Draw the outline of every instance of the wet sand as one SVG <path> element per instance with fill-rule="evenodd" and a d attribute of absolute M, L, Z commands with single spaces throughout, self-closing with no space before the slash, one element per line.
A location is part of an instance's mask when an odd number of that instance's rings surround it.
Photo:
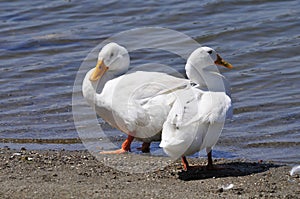
<path fill-rule="evenodd" d="M 292 177 L 288 174 L 292 167 L 263 161 L 253 162 L 237 159 L 233 160 L 219 159 L 215 160 L 215 164 L 224 169 L 215 171 L 195 170 L 187 172 L 182 171 L 180 161 L 174 162 L 164 168 L 154 172 L 142 173 L 130 173 L 121 171 L 108 167 L 102 162 L 97 160 L 87 151 L 29 151 L 24 149 L 18 151 L 5 148 L 0 149 L 0 198 L 300 198 L 300 180 L 299 176 Z M 206 163 L 206 159 L 188 159 L 192 164 L 203 165 Z M 145 161 L 145 159 L 134 158 L 134 161 Z M 125 157 L 136 156 L 131 154 L 124 154 Z M 152 160 L 157 157 L 150 156 Z M 234 186 L 230 188 L 230 184 Z"/>

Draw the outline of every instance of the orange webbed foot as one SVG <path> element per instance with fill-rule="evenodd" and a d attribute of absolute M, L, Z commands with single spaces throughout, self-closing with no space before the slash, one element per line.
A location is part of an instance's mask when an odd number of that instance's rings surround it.
<path fill-rule="evenodd" d="M 129 135 L 128 134 L 128 138 L 123 142 L 121 149 L 109 151 L 103 151 L 99 153 L 102 154 L 123 154 L 129 152 L 130 152 L 130 147 L 132 142 L 134 138 L 133 136 Z"/>
<path fill-rule="evenodd" d="M 122 148 L 121 149 L 108 151 L 103 151 L 99 153 L 101 154 L 123 154 L 129 152 L 129 151 Z"/>

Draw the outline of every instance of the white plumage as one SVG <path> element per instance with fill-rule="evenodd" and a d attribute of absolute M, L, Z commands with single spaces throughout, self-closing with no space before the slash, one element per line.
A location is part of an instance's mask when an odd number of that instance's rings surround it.
<path fill-rule="evenodd" d="M 193 83 L 198 85 L 190 89 L 182 90 L 176 99 L 163 126 L 162 135 L 162 140 L 160 145 L 168 155 L 174 158 L 182 157 L 183 164 L 185 169 L 189 169 L 189 166 L 185 156 L 191 155 L 203 149 L 206 149 L 208 156 L 208 167 L 212 168 L 212 159 L 211 151 L 220 136 L 226 117 L 231 117 L 232 113 L 231 100 L 229 96 L 230 92 L 228 89 L 227 81 L 224 81 L 224 77 L 219 73 L 215 64 L 222 65 L 229 68 L 233 68 L 230 64 L 224 61 L 213 49 L 207 47 L 203 47 L 195 50 L 188 59 L 185 67 L 187 75 Z"/>
<path fill-rule="evenodd" d="M 207 47 L 203 47 L 195 50 L 188 59 L 185 69 L 190 80 L 174 77 L 164 73 L 139 71 L 121 75 L 127 71 L 130 63 L 128 53 L 125 48 L 114 43 L 110 43 L 104 47 L 99 53 L 97 66 L 88 72 L 83 82 L 83 95 L 89 104 L 94 107 L 97 114 L 112 126 L 120 130 L 129 135 L 127 140 L 123 144 L 120 150 L 112 151 L 107 153 L 122 153 L 130 150 L 130 145 L 134 137 L 148 143 L 155 140 L 159 140 L 162 132 L 161 143 L 160 145 L 168 155 L 177 158 L 183 156 L 190 155 L 204 148 L 209 152 L 216 143 L 219 137 L 227 114 L 230 113 L 231 103 L 230 97 L 225 93 L 228 93 L 227 86 L 224 81 L 224 77 L 217 71 L 215 63 L 231 68 L 232 66 L 226 62 L 212 49 Z M 190 82 L 198 84 L 195 86 L 191 86 Z M 100 89 L 99 93 L 95 92 Z"/>
<path fill-rule="evenodd" d="M 206 148 L 208 153 L 216 143 L 220 135 L 227 112 L 231 106 L 231 100 L 225 93 L 221 92 L 202 91 L 193 87 L 192 91 L 188 90 L 182 92 L 172 107 L 165 123 L 164 124 L 162 134 L 162 140 L 160 145 L 169 156 L 177 158 L 181 156 L 187 156 Z"/>

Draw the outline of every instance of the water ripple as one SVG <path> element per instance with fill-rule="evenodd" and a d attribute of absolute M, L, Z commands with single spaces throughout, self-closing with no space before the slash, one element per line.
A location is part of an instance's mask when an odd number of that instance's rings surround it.
<path fill-rule="evenodd" d="M 30 143 L 56 148 L 60 140 L 77 140 L 78 136 L 74 127 L 71 109 L 71 98 L 74 79 L 79 66 L 90 50 L 103 40 L 119 32 L 133 28 L 148 26 L 164 27 L 180 31 L 192 37 L 202 44 L 214 47 L 219 53 L 236 67 L 231 71 L 220 69 L 231 83 L 234 106 L 234 120 L 227 123 L 223 134 L 217 146 L 235 153 L 237 157 L 262 158 L 290 162 L 299 162 L 299 140 L 300 98 L 299 43 L 300 9 L 299 2 L 295 0 L 287 1 L 264 0 L 260 1 L 249 0 L 245 1 L 232 0 L 224 1 L 219 0 L 194 2 L 179 1 L 169 2 L 148 1 L 142 2 L 134 0 L 126 3 L 112 0 L 101 2 L 87 1 L 83 3 L 78 1 L 64 1 L 46 2 L 40 0 L 36 1 L 2 1 L 0 9 L 0 64 L 0 108 L 1 112 L 0 127 L 0 138 L 5 145 L 13 142 L 33 147 Z M 184 61 L 165 52 L 146 51 L 132 53 L 133 65 L 144 64 L 153 60 L 171 65 L 179 71 L 183 72 Z M 65 147 L 74 149 L 69 142 Z M 76 143 L 75 148 L 83 148 Z"/>

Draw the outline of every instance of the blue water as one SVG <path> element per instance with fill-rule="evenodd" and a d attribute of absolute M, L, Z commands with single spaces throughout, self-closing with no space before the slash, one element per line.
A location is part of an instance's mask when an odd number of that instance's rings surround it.
<path fill-rule="evenodd" d="M 299 68 L 300 56 L 300 5 L 298 1 L 256 1 L 252 0 L 242 1 L 235 0 L 193 1 L 149 1 L 143 2 L 134 0 L 132 1 L 107 1 L 103 2 L 87 1 L 0 1 L 0 130 L 0 145 L 18 148 L 22 146 L 33 149 L 85 149 L 81 143 L 67 144 L 44 143 L 43 140 L 67 140 L 79 137 L 74 125 L 72 111 L 72 92 L 76 74 L 83 60 L 92 49 L 104 40 L 119 32 L 141 27 L 162 27 L 175 30 L 190 36 L 202 45 L 213 47 L 225 58 L 236 67 L 232 70 L 221 70 L 231 83 L 234 106 L 234 118 L 226 124 L 223 133 L 216 147 L 216 157 L 238 158 L 272 160 L 279 162 L 300 162 L 300 89 L 300 72 Z M 147 63 L 151 60 L 170 65 L 179 71 L 183 72 L 184 60 L 167 56 L 163 53 L 149 53 L 142 51 L 132 55 L 132 65 Z M 30 143 L 31 138 L 40 141 Z M 24 138 L 30 141 L 24 143 Z"/>

